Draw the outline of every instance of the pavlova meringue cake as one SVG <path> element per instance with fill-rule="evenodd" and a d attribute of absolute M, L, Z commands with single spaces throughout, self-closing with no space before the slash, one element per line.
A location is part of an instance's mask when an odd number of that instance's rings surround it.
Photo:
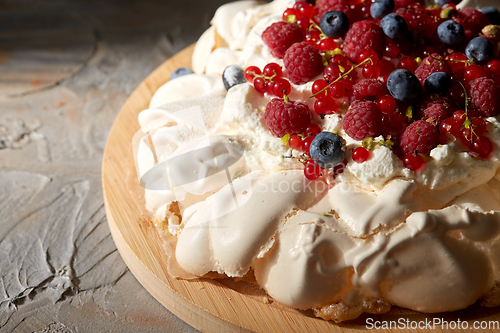
<path fill-rule="evenodd" d="M 479 11 L 477 1 L 440 1 L 440 5 L 426 7 L 418 0 L 375 1 L 331 0 L 300 2 L 277 0 L 267 4 L 256 1 L 239 1 L 219 7 L 210 27 L 195 45 L 191 72 L 185 69 L 158 90 L 138 119 L 142 130 L 133 139 L 137 175 L 145 189 L 146 208 L 152 212 L 159 231 L 176 237 L 175 262 L 187 273 L 201 277 L 214 272 L 223 276 L 252 279 L 276 301 L 295 309 L 313 309 L 317 316 L 338 322 L 355 318 L 362 313 L 384 313 L 393 305 L 427 313 L 461 310 L 479 300 L 484 307 L 500 305 L 500 150 L 500 76 L 498 11 L 492 7 Z"/>

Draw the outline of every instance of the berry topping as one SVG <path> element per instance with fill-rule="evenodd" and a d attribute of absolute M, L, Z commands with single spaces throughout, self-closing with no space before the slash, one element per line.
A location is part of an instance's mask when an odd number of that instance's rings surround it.
<path fill-rule="evenodd" d="M 371 4 L 370 9 L 370 13 L 373 18 L 377 19 L 381 19 L 386 15 L 390 13 L 391 13 L 394 8 L 395 4 L 394 0 L 377 0 Z"/>
<path fill-rule="evenodd" d="M 332 168 L 342 163 L 344 159 L 346 152 L 346 143 L 344 139 L 340 136 L 336 134 L 329 132 L 321 132 L 314 138 L 310 145 L 309 150 L 311 158 L 315 161 L 318 166 L 324 169 L 328 168 Z"/>
<path fill-rule="evenodd" d="M 451 86 L 451 78 L 447 73 L 443 72 L 436 72 L 427 77 L 424 83 L 424 86 L 427 92 L 431 94 L 443 94 L 447 92 Z"/>
<path fill-rule="evenodd" d="M 454 45 L 459 43 L 463 40 L 464 36 L 464 29 L 461 24 L 455 21 L 451 20 L 447 20 L 439 25 L 437 31 L 439 39 L 445 44 L 450 45 Z"/>
<path fill-rule="evenodd" d="M 321 174 L 321 168 L 312 160 L 307 160 L 305 163 L 304 173 L 305 177 L 309 180 L 315 180 L 319 178 Z"/>
<path fill-rule="evenodd" d="M 352 153 L 352 159 L 357 163 L 362 163 L 368 160 L 370 156 L 370 151 L 367 149 L 363 147 L 357 147 Z"/>
<path fill-rule="evenodd" d="M 489 20 L 487 15 L 476 9 L 470 7 L 466 7 L 459 10 L 456 20 L 460 20 L 466 25 L 466 29 L 471 31 L 471 36 L 473 37 L 477 36 L 481 31 L 483 27 L 489 24 Z"/>
<path fill-rule="evenodd" d="M 243 71 L 239 66 L 235 65 L 230 65 L 224 69 L 222 76 L 223 83 L 226 89 L 227 90 L 228 90 L 234 86 L 241 84 L 246 82 Z"/>
<path fill-rule="evenodd" d="M 380 25 L 385 35 L 391 39 L 402 39 L 407 35 L 408 31 L 408 26 L 405 20 L 400 16 L 394 13 L 392 13 L 385 16 L 381 21 Z"/>
<path fill-rule="evenodd" d="M 353 103 L 345 115 L 343 121 L 343 128 L 347 135 L 356 140 L 362 140 L 368 137 L 375 137 L 381 134 L 380 125 L 382 115 L 379 109 L 375 103 L 371 101 L 358 101 Z"/>
<path fill-rule="evenodd" d="M 295 43 L 302 41 L 303 37 L 302 33 L 298 25 L 293 23 L 283 22 L 282 21 L 274 23 L 265 30 L 262 34 L 262 38 L 264 42 L 270 49 L 272 54 L 276 57 L 282 59 L 284 56 L 287 49 Z"/>
<path fill-rule="evenodd" d="M 192 72 L 194 71 L 190 68 L 186 67 L 183 67 L 179 68 L 172 73 L 170 77 L 170 80 L 172 80 L 181 76 L 182 76 L 194 73 Z"/>
<path fill-rule="evenodd" d="M 411 155 L 417 152 L 425 155 L 429 155 L 430 151 L 439 144 L 439 135 L 437 129 L 431 124 L 422 120 L 419 120 L 409 125 L 401 135 L 400 140 L 400 146 L 401 150 L 404 155 Z"/>
<path fill-rule="evenodd" d="M 323 68 L 322 57 L 317 49 L 305 42 L 296 43 L 287 50 L 284 59 L 284 64 L 288 73 L 288 77 L 293 84 L 304 84 L 322 72 Z"/>
<path fill-rule="evenodd" d="M 371 100 L 375 101 L 382 96 L 387 95 L 387 90 L 386 85 L 382 82 L 375 79 L 363 79 L 353 85 L 353 92 L 352 96 L 354 100 L 361 100 L 359 101 L 367 100 Z"/>
<path fill-rule="evenodd" d="M 477 62 L 481 64 L 485 63 L 489 61 L 493 55 L 494 51 L 494 47 L 488 39 L 481 37 L 476 37 L 469 42 L 465 50 L 465 53 L 468 59 L 470 60 L 474 59 Z"/>
<path fill-rule="evenodd" d="M 343 12 L 339 11 L 330 11 L 322 16 L 320 23 L 320 27 L 322 31 L 327 37 L 332 38 L 339 38 L 343 36 L 347 32 L 349 28 L 349 20 L 347 16 Z"/>
<path fill-rule="evenodd" d="M 403 157 L 403 163 L 404 167 L 409 169 L 413 171 L 417 171 L 424 164 L 424 160 L 423 159 L 420 155 L 416 154 L 408 154 Z"/>
<path fill-rule="evenodd" d="M 422 87 L 419 80 L 414 74 L 407 70 L 403 69 L 397 69 L 390 74 L 387 81 L 387 88 L 390 93 L 394 98 L 403 102 L 412 102 L 417 100 L 421 95 L 422 91 Z"/>
<path fill-rule="evenodd" d="M 470 95 L 473 104 L 478 111 L 481 116 L 488 117 L 497 115 L 500 111 L 500 87 L 496 84 L 494 80 L 482 77 L 475 80 L 471 82 Z"/>
<path fill-rule="evenodd" d="M 353 62 L 357 62 L 359 54 L 366 49 L 373 49 L 380 59 L 383 55 L 385 50 L 385 37 L 381 28 L 374 22 L 367 20 L 362 20 L 364 21 L 355 22 L 346 34 L 344 42 L 344 54 Z"/>
<path fill-rule="evenodd" d="M 311 114 L 309 108 L 305 102 L 284 100 L 283 98 L 274 98 L 267 104 L 264 116 L 265 124 L 273 135 L 281 138 L 287 134 L 295 134 L 302 133 L 304 130 L 310 123 Z"/>

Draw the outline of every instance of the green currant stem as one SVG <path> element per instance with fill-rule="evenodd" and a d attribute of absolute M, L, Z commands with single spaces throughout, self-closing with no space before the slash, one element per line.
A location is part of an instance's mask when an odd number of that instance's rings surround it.
<path fill-rule="evenodd" d="M 338 78 L 331 82 L 326 86 L 322 89 L 310 97 L 311 98 L 315 97 L 320 94 L 322 93 L 329 88 L 332 84 L 337 82 L 347 76 L 353 71 L 357 68 L 369 62 L 373 65 L 372 56 L 371 56 L 367 58 L 360 63 L 352 67 L 346 72 L 339 76 Z"/>

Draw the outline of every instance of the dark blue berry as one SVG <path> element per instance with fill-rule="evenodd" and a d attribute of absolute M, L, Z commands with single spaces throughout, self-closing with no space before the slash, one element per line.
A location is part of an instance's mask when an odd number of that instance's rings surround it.
<path fill-rule="evenodd" d="M 401 101 L 410 103 L 416 101 L 421 95 L 422 91 L 422 87 L 417 77 L 411 72 L 407 70 L 403 69 L 397 69 L 390 74 L 387 80 L 387 86 L 388 90 L 393 97 Z"/>
<path fill-rule="evenodd" d="M 437 2 L 439 6 L 443 6 L 448 3 L 451 3 L 456 5 L 460 3 L 462 1 L 460 0 L 437 0 Z"/>
<path fill-rule="evenodd" d="M 481 37 L 476 37 L 471 40 L 468 44 L 465 50 L 465 53 L 468 59 L 470 60 L 474 59 L 478 64 L 483 64 L 489 61 L 492 57 L 494 53 L 494 48 L 490 41 L 485 38 Z"/>
<path fill-rule="evenodd" d="M 324 14 L 320 22 L 320 26 L 321 30 L 327 37 L 332 38 L 339 38 L 343 36 L 349 29 L 349 20 L 347 16 L 343 12 L 339 11 L 330 11 Z"/>
<path fill-rule="evenodd" d="M 315 162 L 318 166 L 324 169 L 328 168 L 332 168 L 342 163 L 345 157 L 346 151 L 346 141 L 340 136 L 331 132 L 321 132 L 314 138 L 310 145 L 309 151 L 311 157 Z"/>
<path fill-rule="evenodd" d="M 408 31 L 408 26 L 405 20 L 400 16 L 396 14 L 392 13 L 385 16 L 381 21 L 380 25 L 386 36 L 392 39 L 402 39 L 407 35 Z"/>
<path fill-rule="evenodd" d="M 194 73 L 193 72 L 192 69 L 191 69 L 187 67 L 183 67 L 179 68 L 172 73 L 170 77 L 170 80 L 172 80 L 181 76 L 182 76 Z"/>
<path fill-rule="evenodd" d="M 447 20 L 439 25 L 437 29 L 438 37 L 444 44 L 451 45 L 457 44 L 461 42 L 464 36 L 464 29 L 461 24 L 455 21 L 451 20 Z"/>
<path fill-rule="evenodd" d="M 447 73 L 443 72 L 436 72 L 427 77 L 424 83 L 424 87 L 429 94 L 443 94 L 447 92 L 451 86 L 451 78 Z"/>
<path fill-rule="evenodd" d="M 490 23 L 491 24 L 496 25 L 500 25 L 500 11 L 496 8 L 492 6 L 487 6 L 480 9 L 481 12 L 488 16 Z"/>
<path fill-rule="evenodd" d="M 228 90 L 234 86 L 241 84 L 246 82 L 243 71 L 239 66 L 235 65 L 230 65 L 224 69 L 222 76 L 224 86 L 225 86 L 226 90 Z"/>
<path fill-rule="evenodd" d="M 394 0 L 377 0 L 371 4 L 370 11 L 371 16 L 376 19 L 380 19 L 392 12 L 395 6 L 395 4 Z"/>

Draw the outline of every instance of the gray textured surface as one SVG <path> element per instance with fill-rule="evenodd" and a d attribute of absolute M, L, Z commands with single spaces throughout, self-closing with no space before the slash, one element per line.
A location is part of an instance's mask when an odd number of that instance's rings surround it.
<path fill-rule="evenodd" d="M 45 1 L 12 0 L 0 2 L 0 332 L 191 332 L 195 330 L 171 314 L 149 295 L 128 270 L 116 249 L 108 229 L 103 203 L 101 184 L 101 160 L 108 132 L 117 113 L 128 96 L 147 75 L 171 56 L 193 42 L 207 28 L 214 11 L 225 0 L 173 1 L 105 0 L 71 1 L 58 0 Z"/>

